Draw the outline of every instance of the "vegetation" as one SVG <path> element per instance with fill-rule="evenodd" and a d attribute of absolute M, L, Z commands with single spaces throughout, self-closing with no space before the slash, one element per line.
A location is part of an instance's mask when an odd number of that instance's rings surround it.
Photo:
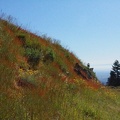
<path fill-rule="evenodd" d="M 25 30 L 18 26 L 16 26 L 12 23 L 8 21 L 0 19 L 0 24 L 0 84 L 0 120 L 69 120 L 120 120 L 120 92 L 119 94 L 120 88 L 113 89 L 102 86 L 96 77 L 94 72 L 91 70 L 90 65 L 86 66 L 72 53 L 67 49 L 63 48 L 58 41 L 54 40 L 51 38 L 44 36 L 38 36 L 30 32 Z M 74 67 L 77 62 L 78 68 L 79 69 L 75 69 L 81 74 L 76 74 Z"/>
<path fill-rule="evenodd" d="M 116 86 L 114 87 L 119 86 L 120 86 L 120 64 L 118 60 L 117 60 L 113 63 L 112 70 L 110 73 L 110 77 L 108 79 L 108 86 Z"/>

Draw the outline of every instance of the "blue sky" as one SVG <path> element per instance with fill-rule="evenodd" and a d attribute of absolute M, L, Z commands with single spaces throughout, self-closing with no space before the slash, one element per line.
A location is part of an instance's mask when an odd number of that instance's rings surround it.
<path fill-rule="evenodd" d="M 95 70 L 110 70 L 113 63 L 116 59 L 120 60 L 120 51 L 119 47 L 120 43 L 120 0 L 0 0 L 0 10 L 8 15 L 10 15 L 17 19 L 18 23 L 21 24 L 28 29 L 29 29 L 40 34 L 46 34 L 51 37 L 60 40 L 63 46 L 68 48 L 77 55 L 78 58 L 82 60 L 84 64 L 90 63 L 92 68 L 93 66 Z"/>

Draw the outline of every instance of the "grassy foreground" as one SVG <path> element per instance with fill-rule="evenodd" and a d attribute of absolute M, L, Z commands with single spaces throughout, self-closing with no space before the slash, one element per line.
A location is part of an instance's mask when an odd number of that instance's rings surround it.
<path fill-rule="evenodd" d="M 91 88 L 87 87 L 84 86 L 84 83 L 78 83 L 75 85 L 66 83 L 64 84 L 59 81 L 59 85 L 57 85 L 57 84 L 46 93 L 46 95 L 40 95 L 36 94 L 36 91 L 30 91 L 26 89 L 27 90 L 20 90 L 16 91 L 15 89 L 9 88 L 6 92 L 3 88 L 0 92 L 0 119 L 3 120 L 55 120 L 105 120 L 119 120 L 120 118 L 120 93 L 117 89 L 113 90 L 105 88 L 102 88 L 98 90 L 95 90 Z"/>

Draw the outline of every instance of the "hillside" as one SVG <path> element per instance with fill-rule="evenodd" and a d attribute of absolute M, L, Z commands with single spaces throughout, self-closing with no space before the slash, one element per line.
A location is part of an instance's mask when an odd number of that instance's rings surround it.
<path fill-rule="evenodd" d="M 64 47 L 56 40 L 46 36 L 39 36 L 30 32 L 30 31 L 25 30 L 19 26 L 14 25 L 11 21 L 0 19 L 0 107 L 0 120 L 69 120 L 119 120 L 120 118 L 119 111 L 120 113 L 120 96 L 119 89 L 113 89 L 107 88 L 101 85 L 92 69 L 84 65 L 74 54 Z"/>

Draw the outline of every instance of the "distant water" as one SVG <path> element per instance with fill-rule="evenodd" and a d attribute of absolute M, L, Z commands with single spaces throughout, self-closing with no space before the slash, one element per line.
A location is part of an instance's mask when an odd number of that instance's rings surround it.
<path fill-rule="evenodd" d="M 110 75 L 110 71 L 106 71 L 102 70 L 104 71 L 95 71 L 97 77 L 102 84 L 106 85 L 106 81 L 107 82 Z"/>

